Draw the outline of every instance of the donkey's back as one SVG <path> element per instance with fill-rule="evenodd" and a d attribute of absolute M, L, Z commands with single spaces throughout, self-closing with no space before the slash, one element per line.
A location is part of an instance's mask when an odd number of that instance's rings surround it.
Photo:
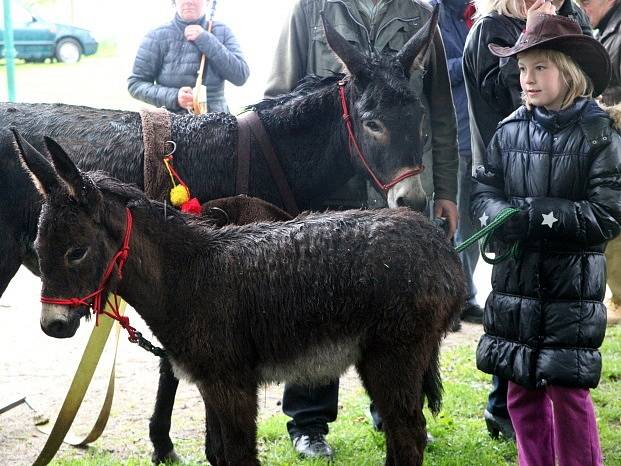
<path fill-rule="evenodd" d="M 305 215 L 290 222 L 227 227 L 214 232 L 210 242 L 216 249 L 208 258 L 209 275 L 216 277 L 203 292 L 203 302 L 218 302 L 217 312 L 227 316 L 226 331 L 219 330 L 212 338 L 225 346 L 227 334 L 244 335 L 248 357 L 239 360 L 245 364 L 253 360 L 263 381 L 322 382 L 339 376 L 348 366 L 357 362 L 363 353 L 381 345 L 413 346 L 432 335 L 438 338 L 445 332 L 463 302 L 463 281 L 458 257 L 442 233 L 420 215 L 407 209 L 385 209 L 373 211 L 355 211 Z M 204 332 L 210 332 L 211 319 L 206 319 Z"/>

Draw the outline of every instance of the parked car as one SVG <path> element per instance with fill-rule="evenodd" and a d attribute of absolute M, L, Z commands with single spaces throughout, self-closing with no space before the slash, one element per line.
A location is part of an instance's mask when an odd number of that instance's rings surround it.
<path fill-rule="evenodd" d="M 54 59 L 64 63 L 74 63 L 80 60 L 82 55 L 90 55 L 95 54 L 99 45 L 88 30 L 68 25 L 48 22 L 32 14 L 16 1 L 12 1 L 11 8 L 15 47 L 17 52 L 17 57 L 32 62 L 43 62 L 46 58 Z M 0 7 L 0 56 L 4 57 L 4 40 L 3 33 L 4 23 L 3 12 Z"/>

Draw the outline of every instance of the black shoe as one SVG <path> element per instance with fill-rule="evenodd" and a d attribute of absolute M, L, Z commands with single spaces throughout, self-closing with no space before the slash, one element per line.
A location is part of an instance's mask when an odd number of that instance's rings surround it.
<path fill-rule="evenodd" d="M 486 423 L 487 429 L 491 437 L 498 440 L 500 434 L 507 439 L 515 441 L 515 432 L 511 422 L 510 418 L 500 417 L 502 416 L 496 416 L 491 413 L 486 409 L 484 412 L 484 418 Z"/>
<path fill-rule="evenodd" d="M 461 320 L 472 323 L 478 324 L 482 324 L 483 320 L 483 309 L 477 304 L 466 304 L 462 310 L 461 315 Z"/>
<path fill-rule="evenodd" d="M 327 442 L 324 435 L 319 433 L 312 433 L 310 434 L 303 434 L 295 435 L 292 439 L 293 446 L 297 453 L 303 457 L 310 458 L 318 458 L 316 457 L 330 458 L 334 455 L 331 447 Z"/>

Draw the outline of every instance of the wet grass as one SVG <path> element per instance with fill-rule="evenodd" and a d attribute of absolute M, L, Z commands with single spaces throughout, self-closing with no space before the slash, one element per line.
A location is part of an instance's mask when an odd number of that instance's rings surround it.
<path fill-rule="evenodd" d="M 493 466 L 516 463 L 516 449 L 512 442 L 492 440 L 487 434 L 482 416 L 489 385 L 489 377 L 477 371 L 474 365 L 474 352 L 472 346 L 461 346 L 444 352 L 442 356 L 443 376 L 445 388 L 444 404 L 441 412 L 435 419 L 427 412 L 428 428 L 435 440 L 426 450 L 425 465 L 450 466 L 470 465 Z M 286 420 L 283 414 L 272 416 L 259 424 L 259 447 L 262 464 L 272 466 L 299 466 L 340 465 L 373 466 L 383 464 L 384 452 L 384 439 L 382 434 L 373 431 L 367 418 L 368 398 L 361 392 L 343 400 L 337 423 L 333 423 L 328 438 L 335 451 L 335 460 L 330 463 L 324 460 L 302 460 L 293 452 L 284 427 Z M 606 464 L 621 464 L 621 403 L 618 395 L 621 391 L 621 327 L 609 329 L 602 351 L 604 356 L 604 368 L 600 386 L 592 392 L 597 408 L 598 422 Z M 61 466 L 87 466 L 150 465 L 149 457 L 121 460 L 116 459 L 108 452 L 102 451 L 95 445 L 86 457 L 78 460 L 60 459 L 52 463 Z M 178 453 L 184 457 L 187 464 L 207 464 L 204 460 L 202 439 L 176 441 Z"/>

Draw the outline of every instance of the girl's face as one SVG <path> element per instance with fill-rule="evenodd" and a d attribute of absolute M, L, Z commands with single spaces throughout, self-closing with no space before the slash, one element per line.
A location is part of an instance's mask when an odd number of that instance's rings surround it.
<path fill-rule="evenodd" d="M 185 21 L 194 21 L 198 19 L 204 15 L 207 9 L 208 0 L 176 0 L 175 4 L 177 12 L 181 18 Z"/>
<path fill-rule="evenodd" d="M 528 103 L 533 106 L 540 106 L 550 110 L 556 111 L 560 110 L 564 98 L 568 91 L 568 87 L 562 78 L 558 67 L 553 63 L 535 52 L 518 55 L 518 65 L 520 72 L 520 83 L 523 91 L 526 95 Z"/>

